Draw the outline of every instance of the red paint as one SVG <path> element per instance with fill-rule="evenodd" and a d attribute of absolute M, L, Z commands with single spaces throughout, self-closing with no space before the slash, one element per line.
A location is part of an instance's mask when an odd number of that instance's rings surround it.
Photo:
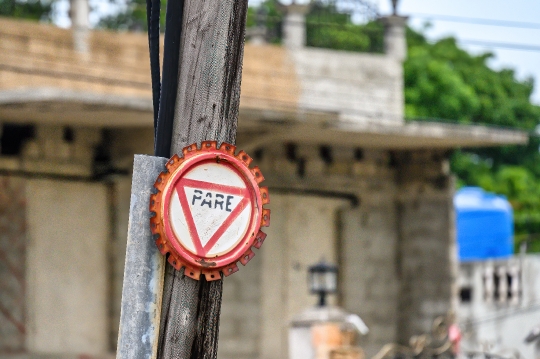
<path fill-rule="evenodd" d="M 165 233 L 176 253 L 180 255 L 187 263 L 197 268 L 201 267 L 201 261 L 212 262 L 216 265 L 210 268 L 220 269 L 239 260 L 242 255 L 253 245 L 260 227 L 262 212 L 262 204 L 261 195 L 258 183 L 248 167 L 235 156 L 217 150 L 203 152 L 185 160 L 172 176 L 163 190 L 163 200 L 162 204 L 163 222 Z M 213 235 L 204 247 L 200 241 L 185 192 L 183 187 L 187 187 L 239 196 L 243 197 L 239 204 L 235 207 Z M 245 188 L 206 182 L 184 178 L 182 177 L 199 165 L 203 165 L 210 162 L 215 163 L 228 167 L 238 174 L 245 184 Z M 207 254 L 225 232 L 235 221 L 249 203 L 251 203 L 250 221 L 244 236 L 231 250 L 218 256 L 207 256 Z M 186 220 L 191 237 L 196 251 L 196 255 L 184 247 L 175 235 L 170 222 L 169 216 L 171 197 L 177 192 Z"/>
<path fill-rule="evenodd" d="M 249 203 L 249 197 L 244 197 L 241 201 L 222 224 L 215 233 L 210 239 L 204 248 L 204 255 L 206 255 L 213 247 L 225 232 L 240 214 Z"/>
<path fill-rule="evenodd" d="M 207 254 L 217 242 L 238 216 L 249 203 L 249 192 L 247 188 L 242 188 L 195 180 L 182 178 L 176 183 L 175 188 L 179 198 L 188 226 L 192 240 L 196 249 L 197 254 L 202 257 L 206 257 Z M 243 197 L 241 201 L 212 236 L 206 245 L 203 247 L 191 213 L 191 209 L 187 200 L 184 187 L 189 187 L 199 189 L 235 195 Z"/>

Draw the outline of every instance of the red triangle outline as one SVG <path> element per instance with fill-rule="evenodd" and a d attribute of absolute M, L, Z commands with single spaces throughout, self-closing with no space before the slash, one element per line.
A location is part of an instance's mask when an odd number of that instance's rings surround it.
<path fill-rule="evenodd" d="M 174 185 L 179 198 L 188 227 L 193 244 L 198 255 L 203 257 L 207 254 L 236 219 L 242 212 L 249 203 L 250 199 L 248 187 L 244 188 L 225 185 L 189 179 L 182 178 Z M 243 197 L 242 199 L 233 210 L 212 236 L 203 248 L 191 211 L 184 188 L 188 187 L 229 194 Z"/>

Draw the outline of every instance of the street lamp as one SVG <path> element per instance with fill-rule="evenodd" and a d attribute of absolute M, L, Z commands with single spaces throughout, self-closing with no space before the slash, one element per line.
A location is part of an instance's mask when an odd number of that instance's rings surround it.
<path fill-rule="evenodd" d="M 320 262 L 310 267 L 308 271 L 308 280 L 311 294 L 319 294 L 319 306 L 326 306 L 326 296 L 329 294 L 335 294 L 337 291 L 337 274 L 338 270 L 337 266 L 327 263 L 323 259 Z"/>
<path fill-rule="evenodd" d="M 310 306 L 294 316 L 290 322 L 289 335 L 289 359 L 321 358 L 364 358 L 363 352 L 355 346 L 355 340 L 356 332 L 363 335 L 367 334 L 369 330 L 360 317 L 337 306 L 331 305 L 326 305 L 326 295 L 337 293 L 337 279 L 338 267 L 322 260 L 308 268 L 308 283 L 310 293 L 319 295 L 319 302 L 317 306 Z"/>

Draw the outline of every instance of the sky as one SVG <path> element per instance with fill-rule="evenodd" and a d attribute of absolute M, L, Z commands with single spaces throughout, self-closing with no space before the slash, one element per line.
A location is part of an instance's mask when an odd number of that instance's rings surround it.
<path fill-rule="evenodd" d="M 489 51 L 495 54 L 495 59 L 490 62 L 490 66 L 497 69 L 502 68 L 511 68 L 515 70 L 518 78 L 523 79 L 532 76 L 535 80 L 535 90 L 532 100 L 540 105 L 540 1 L 536 0 L 445 0 L 401 0 L 398 7 L 398 14 L 405 16 L 410 16 L 409 24 L 416 28 L 421 28 L 426 21 L 426 14 L 506 21 L 536 23 L 538 28 L 516 28 L 505 26 L 492 26 L 444 21 L 434 19 L 430 20 L 432 26 L 427 33 L 429 38 L 435 39 L 450 35 L 457 38 L 461 46 L 471 52 L 478 53 Z M 478 40 L 482 42 L 531 45 L 539 48 L 535 51 L 526 51 L 468 44 L 465 40 Z M 389 14 L 391 10 L 391 0 L 378 0 L 378 6 L 381 14 Z"/>

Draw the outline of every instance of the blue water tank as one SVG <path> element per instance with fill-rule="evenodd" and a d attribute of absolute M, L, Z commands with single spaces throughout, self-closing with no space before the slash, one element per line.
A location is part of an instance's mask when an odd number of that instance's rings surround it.
<path fill-rule="evenodd" d="M 507 199 L 503 196 L 489 193 L 478 187 L 465 187 L 456 192 L 454 198 L 454 203 L 456 214 L 456 232 L 460 261 L 484 260 L 490 258 L 499 258 L 511 256 L 513 252 L 513 210 Z"/>

